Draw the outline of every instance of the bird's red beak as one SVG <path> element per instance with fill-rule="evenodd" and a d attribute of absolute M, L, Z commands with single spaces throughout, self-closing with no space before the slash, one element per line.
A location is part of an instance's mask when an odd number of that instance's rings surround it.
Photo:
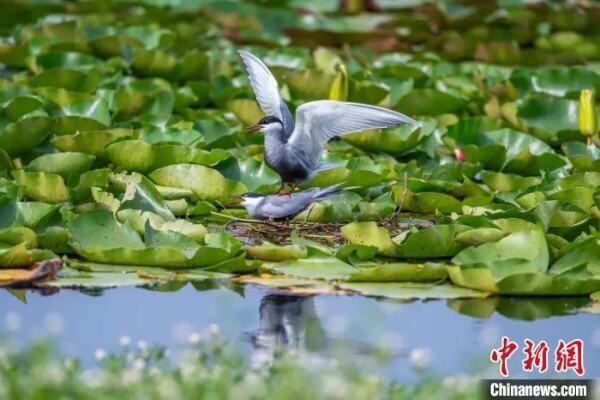
<path fill-rule="evenodd" d="M 257 124 L 250 126 L 246 128 L 246 132 L 251 133 L 255 133 L 260 131 L 263 127 L 264 126 L 260 124 Z"/>

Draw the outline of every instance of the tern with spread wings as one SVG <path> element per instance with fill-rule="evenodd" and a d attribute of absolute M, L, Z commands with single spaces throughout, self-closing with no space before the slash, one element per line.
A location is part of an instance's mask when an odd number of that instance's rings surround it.
<path fill-rule="evenodd" d="M 240 49 L 239 53 L 244 65 L 259 105 L 266 116 L 247 131 L 262 132 L 264 136 L 264 154 L 266 163 L 280 175 L 282 183 L 280 191 L 286 183 L 294 184 L 290 193 L 301 183 L 311 178 L 315 173 L 333 166 L 328 163 L 319 163 L 318 160 L 327 142 L 337 136 L 369 129 L 391 127 L 404 123 L 416 125 L 416 121 L 406 115 L 384 108 L 365 104 L 328 100 L 321 100 L 305 103 L 297 108 L 295 122 L 286 104 L 280 96 L 278 83 L 268 68 L 260 59 L 249 52 Z"/>

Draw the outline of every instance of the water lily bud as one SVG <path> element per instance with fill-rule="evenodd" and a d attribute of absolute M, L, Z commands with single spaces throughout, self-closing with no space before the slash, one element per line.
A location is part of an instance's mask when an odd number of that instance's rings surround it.
<path fill-rule="evenodd" d="M 329 99 L 333 100 L 346 101 L 348 94 L 348 75 L 346 67 L 344 64 L 338 64 L 336 67 L 337 73 L 332 83 L 329 94 Z"/>
<path fill-rule="evenodd" d="M 593 90 L 585 89 L 580 92 L 579 111 L 579 129 L 582 135 L 590 137 L 594 135 L 597 131 L 597 119 L 595 107 L 595 96 Z"/>
<path fill-rule="evenodd" d="M 458 148 L 455 148 L 454 150 L 454 154 L 457 161 L 461 162 L 465 160 L 465 158 L 464 154 L 462 150 Z"/>

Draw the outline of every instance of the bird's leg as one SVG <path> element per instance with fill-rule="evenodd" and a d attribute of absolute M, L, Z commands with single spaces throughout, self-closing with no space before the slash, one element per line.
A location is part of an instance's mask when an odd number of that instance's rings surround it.
<path fill-rule="evenodd" d="M 282 181 L 281 180 L 281 184 L 279 188 L 275 193 L 276 195 L 280 195 L 283 190 L 285 186 L 285 183 Z"/>
<path fill-rule="evenodd" d="M 288 195 L 286 196 L 291 197 L 291 195 L 298 186 L 298 184 L 293 184 L 292 188 L 288 191 L 283 193 L 278 194 L 281 196 Z"/>

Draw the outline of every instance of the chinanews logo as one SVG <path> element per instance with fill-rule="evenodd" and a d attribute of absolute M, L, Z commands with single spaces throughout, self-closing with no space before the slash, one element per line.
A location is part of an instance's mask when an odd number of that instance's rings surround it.
<path fill-rule="evenodd" d="M 552 359 L 555 373 L 565 373 L 571 371 L 580 376 L 585 375 L 584 358 L 584 342 L 580 339 L 576 339 L 566 342 L 561 339 L 557 343 L 552 352 L 553 356 Z M 548 370 L 550 363 L 550 348 L 547 342 L 543 340 L 537 343 L 529 338 L 525 339 L 522 353 L 524 354 L 521 364 L 523 371 L 544 373 Z M 499 372 L 504 377 L 509 377 L 508 360 L 519 350 L 519 344 L 505 336 L 501 339 L 501 347 L 492 349 L 490 356 L 490 361 L 499 365 Z"/>
<path fill-rule="evenodd" d="M 490 355 L 490 361 L 498 366 L 500 375 L 505 378 L 510 377 L 509 364 L 509 359 L 521 355 L 520 364 L 522 371 L 526 373 L 536 372 L 541 374 L 554 372 L 558 374 L 570 374 L 566 377 L 575 375 L 581 377 L 585 375 L 584 356 L 584 342 L 580 339 L 574 339 L 570 341 L 559 340 L 552 346 L 545 340 L 536 342 L 526 337 L 521 344 L 504 336 L 501 340 L 500 346 L 491 350 Z M 583 379 L 501 379 L 483 381 L 486 399 L 552 399 L 556 398 L 586 400 L 592 398 L 592 381 Z M 520 344 L 522 349 L 519 353 Z"/>

